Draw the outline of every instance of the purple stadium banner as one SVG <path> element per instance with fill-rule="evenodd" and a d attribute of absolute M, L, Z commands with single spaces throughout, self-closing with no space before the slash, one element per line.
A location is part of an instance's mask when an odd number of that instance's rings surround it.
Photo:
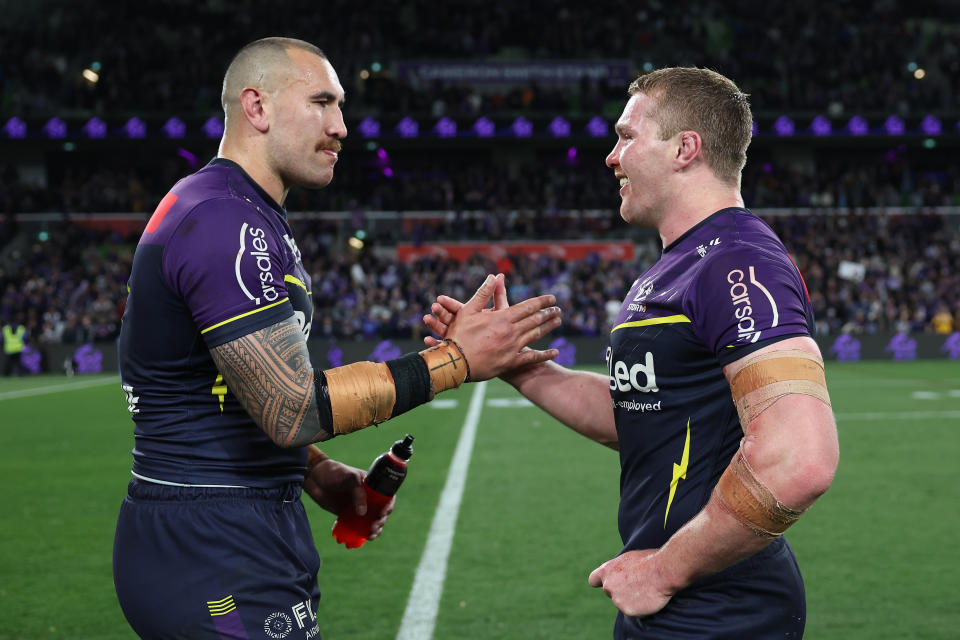
<path fill-rule="evenodd" d="M 396 64 L 396 75 L 404 82 L 418 81 L 429 82 L 436 80 L 450 82 L 502 84 L 524 84 L 532 82 L 547 83 L 576 83 L 585 77 L 590 79 L 624 83 L 631 79 L 632 65 L 627 61 L 621 60 L 579 61 L 575 60 L 526 62 L 506 61 L 481 61 L 464 60 L 460 61 L 401 61 Z"/>

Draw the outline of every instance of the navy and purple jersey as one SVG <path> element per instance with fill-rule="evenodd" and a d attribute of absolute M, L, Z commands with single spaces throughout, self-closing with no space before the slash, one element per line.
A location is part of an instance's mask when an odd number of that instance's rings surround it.
<path fill-rule="evenodd" d="M 713 489 L 737 449 L 743 433 L 722 367 L 768 344 L 788 337 L 810 335 L 813 326 L 811 305 L 802 277 L 783 245 L 766 223 L 744 209 L 732 208 L 714 213 L 663 250 L 662 257 L 635 281 L 623 303 L 612 332 L 606 356 L 618 438 L 621 467 L 620 531 L 625 550 L 658 548 L 706 505 Z"/>
<path fill-rule="evenodd" d="M 291 481 L 302 481 L 307 455 L 305 447 L 286 450 L 275 445 L 231 394 L 210 355 L 210 349 L 294 316 L 307 336 L 313 315 L 309 278 L 282 208 L 234 162 L 219 158 L 176 184 L 160 203 L 142 235 L 134 257 L 119 342 L 121 380 L 135 424 L 134 475 L 157 481 L 184 484 L 272 487 Z"/>

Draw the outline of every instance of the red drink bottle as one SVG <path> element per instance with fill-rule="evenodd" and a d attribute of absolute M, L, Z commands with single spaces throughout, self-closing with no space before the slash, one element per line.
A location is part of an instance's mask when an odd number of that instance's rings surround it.
<path fill-rule="evenodd" d="M 395 441 L 390 450 L 375 458 L 363 483 L 367 501 L 367 511 L 365 516 L 359 516 L 351 505 L 341 513 L 333 526 L 332 533 L 337 542 L 343 544 L 349 549 L 358 548 L 366 542 L 371 523 L 376 520 L 384 505 L 388 503 L 398 490 L 406 475 L 407 469 L 407 462 L 412 455 L 414 437 L 407 434 L 403 440 Z"/>

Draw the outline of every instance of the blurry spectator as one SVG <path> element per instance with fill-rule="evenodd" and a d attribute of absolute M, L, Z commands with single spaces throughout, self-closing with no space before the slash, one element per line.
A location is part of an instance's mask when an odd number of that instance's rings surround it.
<path fill-rule="evenodd" d="M 25 348 L 28 335 L 23 312 L 17 314 L 16 320 L 5 323 L 2 328 L 2 332 L 4 359 L 4 378 L 14 374 L 18 376 L 23 375 L 24 371 L 21 358 Z"/>
<path fill-rule="evenodd" d="M 946 335 L 952 333 L 954 329 L 954 321 L 953 316 L 946 305 L 941 304 L 938 309 L 937 313 L 931 318 L 930 324 L 930 328 L 934 333 Z"/>

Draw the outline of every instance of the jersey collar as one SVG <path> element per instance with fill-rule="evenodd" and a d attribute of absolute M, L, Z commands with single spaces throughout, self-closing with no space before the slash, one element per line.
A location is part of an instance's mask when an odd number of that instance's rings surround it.
<path fill-rule="evenodd" d="M 228 167 L 238 171 L 264 201 L 280 215 L 286 220 L 287 217 L 285 208 L 280 205 L 236 162 L 226 158 L 216 157 L 210 161 L 209 165 Z"/>
<path fill-rule="evenodd" d="M 736 211 L 741 212 L 748 212 L 744 207 L 727 207 L 712 214 L 695 225 L 686 231 L 673 242 L 664 248 L 661 255 L 664 255 L 679 245 L 682 241 L 712 220 L 728 212 Z"/>

